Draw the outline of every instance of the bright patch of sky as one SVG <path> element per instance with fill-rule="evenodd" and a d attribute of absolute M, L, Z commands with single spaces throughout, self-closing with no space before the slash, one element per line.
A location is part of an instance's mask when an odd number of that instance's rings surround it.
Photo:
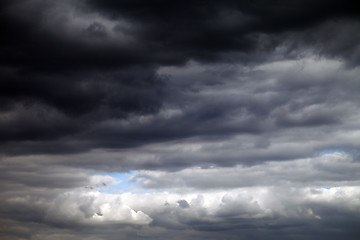
<path fill-rule="evenodd" d="M 92 187 L 95 188 L 101 193 L 118 194 L 120 194 L 129 192 L 134 193 L 143 193 L 156 192 L 160 192 L 162 191 L 151 190 L 143 187 L 138 184 L 139 183 L 138 181 L 130 180 L 132 176 L 134 176 L 137 172 L 133 170 L 132 171 L 126 172 L 102 172 L 97 174 L 97 176 L 110 177 L 115 180 L 114 183 L 106 184 L 108 183 L 103 182 L 97 185 Z"/>
<path fill-rule="evenodd" d="M 319 154 L 320 155 L 332 154 L 337 153 L 345 153 L 345 151 L 340 149 L 328 149 L 326 150 L 320 151 Z"/>
<path fill-rule="evenodd" d="M 354 156 L 360 156 L 360 151 L 358 149 L 349 147 L 341 147 L 339 148 L 332 148 L 324 149 L 318 152 L 317 151 L 317 155 L 321 156 L 322 155 L 341 154 L 348 154 Z"/>
<path fill-rule="evenodd" d="M 127 172 L 115 172 L 107 173 L 109 172 L 104 173 L 100 173 L 100 175 L 106 176 L 110 176 L 116 180 L 116 183 L 114 184 L 103 186 L 99 189 L 99 192 L 104 193 L 116 193 L 133 192 L 138 190 L 138 187 L 137 187 L 135 182 L 133 182 L 129 181 L 129 178 L 137 171 L 131 171 Z"/>

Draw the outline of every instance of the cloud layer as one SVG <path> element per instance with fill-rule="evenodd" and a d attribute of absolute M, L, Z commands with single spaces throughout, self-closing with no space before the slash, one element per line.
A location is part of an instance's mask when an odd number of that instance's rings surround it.
<path fill-rule="evenodd" d="M 18 0 L 2 2 L 0 6 L 0 227 L 1 238 L 12 240 L 32 239 L 153 239 L 359 239 L 359 210 L 360 88 L 360 9 L 351 1 L 285 1 L 281 0 L 267 1 L 196 1 L 89 0 L 69 1 Z"/>

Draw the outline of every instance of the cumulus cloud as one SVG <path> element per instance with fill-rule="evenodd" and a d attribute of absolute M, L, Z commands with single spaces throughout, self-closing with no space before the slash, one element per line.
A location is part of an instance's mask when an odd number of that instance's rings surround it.
<path fill-rule="evenodd" d="M 101 196 L 101 193 L 97 192 L 85 192 L 81 193 L 73 192 L 69 192 L 61 195 L 56 198 L 49 207 L 45 216 L 46 221 L 53 222 L 56 224 L 64 225 L 71 224 L 93 224 L 97 223 L 128 224 L 147 224 L 153 220 L 141 211 L 135 211 L 121 201 L 121 199 L 114 196 Z"/>
<path fill-rule="evenodd" d="M 96 230 L 103 235 L 108 234 L 106 229 L 110 226 L 123 226 L 129 224 L 134 227 L 143 225 L 144 234 L 152 235 L 151 228 L 158 228 L 176 232 L 180 230 L 187 232 L 200 231 L 200 236 L 205 237 L 207 232 L 223 232 L 235 234 L 239 231 L 258 230 L 269 228 L 284 229 L 279 238 L 285 239 L 295 233 L 293 229 L 304 230 L 313 224 L 322 225 L 324 229 L 332 229 L 339 219 L 347 218 L 353 221 L 358 221 L 359 205 L 358 197 L 360 193 L 358 187 L 336 187 L 328 188 L 312 187 L 298 188 L 281 186 L 283 187 L 259 187 L 241 188 L 229 190 L 201 191 L 182 193 L 159 192 L 147 193 L 131 193 L 115 194 L 101 193 L 97 191 L 73 191 L 61 193 L 53 199 L 42 199 L 34 195 L 26 198 L 15 197 L 3 202 L 9 208 L 23 203 L 20 212 L 29 214 L 29 210 L 38 215 L 40 223 L 47 223 L 54 227 L 68 228 L 73 230 L 103 226 L 104 229 Z M 357 234 L 350 226 L 340 224 L 335 228 L 338 233 Z M 16 220 L 25 220 L 19 217 L 11 216 Z M 311 232 L 305 234 L 311 237 Z M 257 237 L 257 232 L 251 235 Z M 334 216 L 333 212 L 339 213 Z M 303 221 L 308 222 L 305 226 Z M 3 215 L 5 210 L 1 209 Z"/>

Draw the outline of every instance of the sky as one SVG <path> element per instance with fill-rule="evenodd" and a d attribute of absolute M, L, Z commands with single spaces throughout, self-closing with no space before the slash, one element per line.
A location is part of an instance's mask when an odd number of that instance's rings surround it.
<path fill-rule="evenodd" d="M 359 240 L 360 235 L 360 10 L 353 0 L 224 0 L 220 1 L 108 0 L 5 0 L 0 2 L 0 235 L 2 240 L 133 240 L 137 239 L 176 240 L 304 240 Z"/>

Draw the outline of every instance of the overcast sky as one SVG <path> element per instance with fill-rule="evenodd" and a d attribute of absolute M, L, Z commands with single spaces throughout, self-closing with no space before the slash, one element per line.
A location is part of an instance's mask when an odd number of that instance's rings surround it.
<path fill-rule="evenodd" d="M 176 240 L 239 240 L 360 240 L 360 9 L 351 0 L 209 0 L 205 1 L 125 0 L 3 0 L 0 5 L 0 233 L 1 240 L 133 240 L 137 239 Z"/>

